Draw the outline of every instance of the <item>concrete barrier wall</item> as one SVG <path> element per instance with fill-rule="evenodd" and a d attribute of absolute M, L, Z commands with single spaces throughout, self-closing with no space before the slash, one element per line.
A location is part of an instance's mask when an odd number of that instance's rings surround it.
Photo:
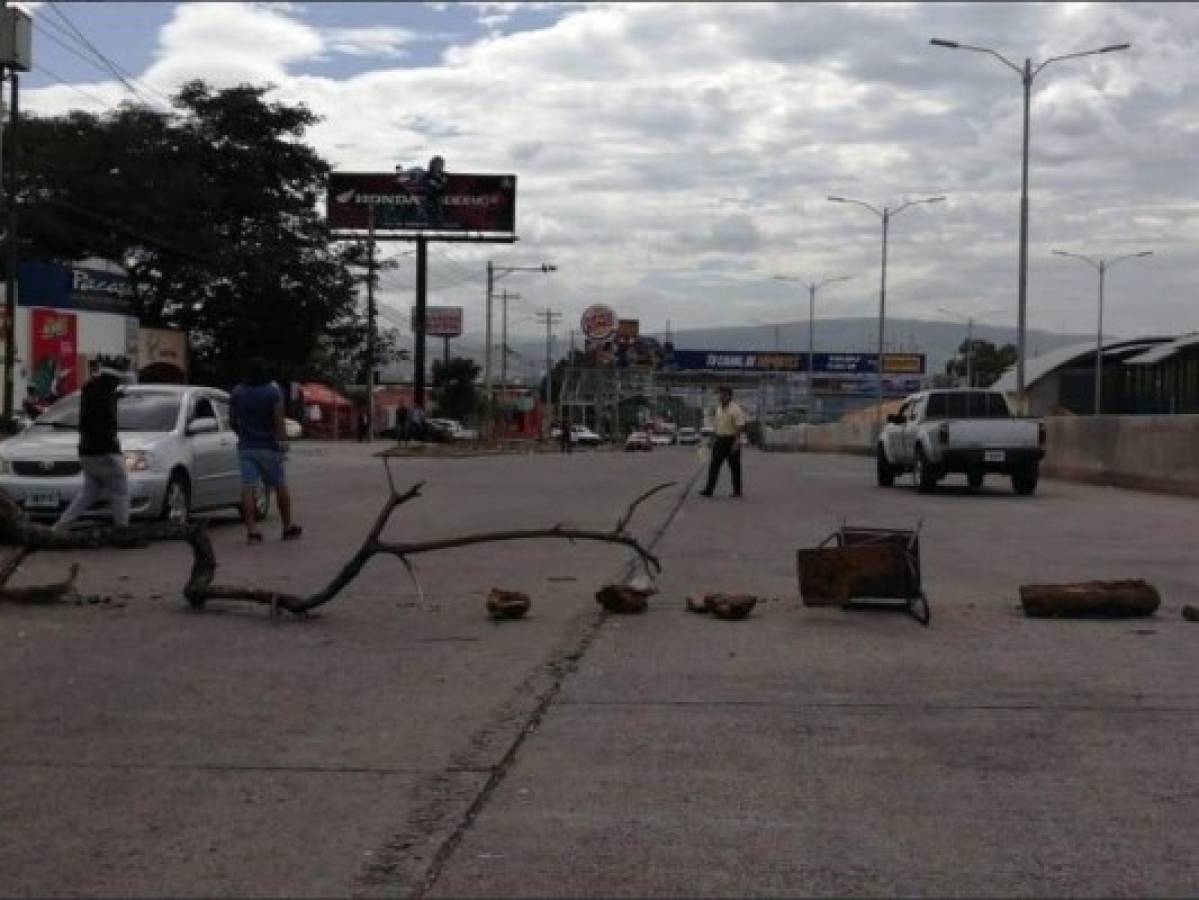
<path fill-rule="evenodd" d="M 1199 496 L 1199 415 L 1176 415 L 1168 416 L 1047 416 L 1047 452 L 1041 471 L 1045 476 L 1105 485 Z M 766 450 L 872 454 L 875 436 L 872 424 L 838 423 L 827 425 L 766 432 Z"/>

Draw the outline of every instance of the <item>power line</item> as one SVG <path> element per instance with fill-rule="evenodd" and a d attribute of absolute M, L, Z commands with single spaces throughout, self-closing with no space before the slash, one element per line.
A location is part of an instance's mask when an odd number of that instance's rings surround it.
<path fill-rule="evenodd" d="M 31 65 L 33 69 L 49 77 L 63 86 L 75 92 L 104 107 L 109 107 L 112 105 L 109 101 L 101 99 L 95 95 L 75 85 L 70 83 L 60 76 L 38 64 L 35 63 Z"/>
<path fill-rule="evenodd" d="M 32 25 L 44 36 L 50 39 L 82 61 L 103 72 L 109 74 L 107 70 L 93 59 L 86 56 L 51 32 L 47 31 L 35 20 Z M 60 78 L 55 78 L 66 86 L 75 87 Z M 144 98 L 139 95 L 135 95 L 139 101 L 148 106 Z M 112 106 L 109 102 L 105 101 L 105 105 Z M 155 108 L 154 112 L 161 112 Z"/>
<path fill-rule="evenodd" d="M 135 78 L 96 47 L 65 13 L 58 6 L 53 0 L 49 0 L 48 5 L 51 9 L 74 34 L 66 33 L 50 19 L 45 20 L 46 24 L 56 28 L 59 32 L 78 41 L 96 57 L 112 75 L 118 79 L 131 93 L 144 103 L 148 103 L 145 97 L 134 86 Z M 170 109 L 171 101 L 163 95 L 152 88 L 142 84 L 142 87 L 158 95 Z"/>

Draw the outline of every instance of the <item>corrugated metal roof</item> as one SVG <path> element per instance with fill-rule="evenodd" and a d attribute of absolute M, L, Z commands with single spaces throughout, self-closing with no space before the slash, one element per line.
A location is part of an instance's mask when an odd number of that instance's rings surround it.
<path fill-rule="evenodd" d="M 1199 345 L 1199 333 L 1185 334 L 1168 343 L 1156 346 L 1146 352 L 1125 361 L 1127 365 L 1147 366 L 1160 363 L 1190 346 Z"/>
<path fill-rule="evenodd" d="M 1025 361 L 1025 384 L 1026 390 L 1043 378 L 1081 358 L 1094 354 L 1095 348 L 1094 341 L 1057 348 L 1049 352 Z M 1171 344 L 1177 339 L 1168 337 L 1146 337 L 1137 339 L 1113 341 L 1104 345 L 1104 355 L 1107 356 L 1115 351 L 1134 352 L 1139 349 L 1154 348 L 1162 344 Z M 1006 371 L 996 383 L 992 385 L 992 389 L 1011 393 L 1016 390 L 1016 375 L 1014 366 Z"/>

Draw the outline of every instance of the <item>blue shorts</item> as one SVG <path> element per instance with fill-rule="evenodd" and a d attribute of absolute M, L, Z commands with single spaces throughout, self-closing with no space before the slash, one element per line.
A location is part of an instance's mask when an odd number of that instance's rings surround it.
<path fill-rule="evenodd" d="M 278 488 L 287 485 L 283 460 L 283 454 L 279 451 L 262 448 L 240 448 L 239 453 L 242 483 L 244 487 L 254 487 L 261 481 L 267 488 Z"/>

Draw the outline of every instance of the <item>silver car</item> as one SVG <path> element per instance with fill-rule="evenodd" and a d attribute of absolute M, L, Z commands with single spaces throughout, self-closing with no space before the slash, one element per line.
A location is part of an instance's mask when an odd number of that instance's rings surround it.
<path fill-rule="evenodd" d="M 182 522 L 192 512 L 239 506 L 241 487 L 237 441 L 229 423 L 229 395 L 207 387 L 171 385 L 135 385 L 121 388 L 118 398 L 119 437 L 128 474 L 131 516 L 139 518 L 166 518 Z M 57 402 L 23 432 L 0 445 L 0 488 L 19 503 L 32 518 L 56 518 L 82 488 L 82 474 L 77 452 L 80 396 L 77 392 Z M 266 516 L 267 494 L 259 491 L 258 516 Z"/>

